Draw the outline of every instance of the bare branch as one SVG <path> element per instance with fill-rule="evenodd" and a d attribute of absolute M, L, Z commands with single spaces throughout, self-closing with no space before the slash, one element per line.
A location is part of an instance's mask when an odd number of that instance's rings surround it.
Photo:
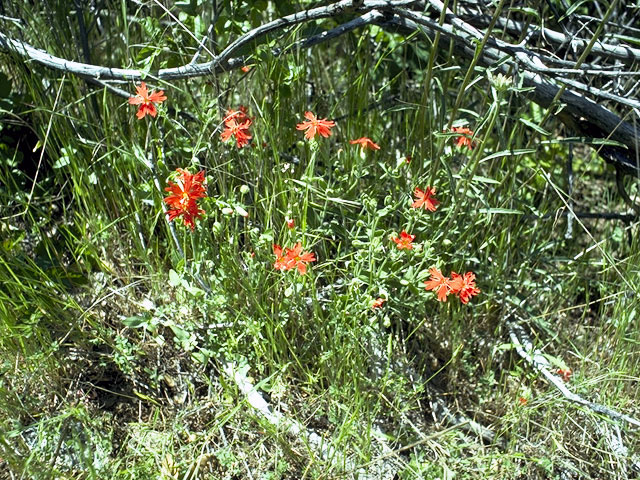
<path fill-rule="evenodd" d="M 528 26 L 527 32 L 531 35 L 527 38 L 541 37 L 547 42 L 557 46 L 564 46 L 575 51 L 582 51 L 586 46 L 588 42 L 586 40 L 574 37 L 570 37 L 562 33 L 547 28 L 536 26 Z M 640 61 L 640 50 L 627 45 L 614 45 L 607 43 L 596 41 L 592 49 L 593 54 L 621 60 L 627 63 L 631 63 L 635 61 Z M 510 35 L 521 35 L 525 26 L 522 22 L 515 21 L 510 19 L 500 18 L 498 21 L 498 26 L 503 27 Z M 479 17 L 475 15 L 470 15 L 467 21 L 471 24 L 480 28 L 488 23 L 490 19 L 487 16 Z"/>
<path fill-rule="evenodd" d="M 597 413 L 605 415 L 614 420 L 624 422 L 640 428 L 640 422 L 634 418 L 605 406 L 589 401 L 574 393 L 563 383 L 563 380 L 550 372 L 551 365 L 545 357 L 534 346 L 522 326 L 510 319 L 507 324 L 511 340 L 518 354 L 560 391 L 565 398 L 574 403 L 584 406 Z"/>
<path fill-rule="evenodd" d="M 617 147 L 601 146 L 598 151 L 601 156 L 623 172 L 636 175 L 640 174 L 640 166 L 636 163 L 640 155 L 640 131 L 605 107 L 582 95 L 568 89 L 563 91 L 560 100 L 563 107 L 557 114 L 558 118 L 577 133 L 587 137 L 611 139 L 622 144 L 627 148 Z M 438 32 L 446 38 L 455 41 L 460 47 L 460 53 L 471 58 L 476 54 L 475 45 L 480 32 L 472 26 L 453 16 L 449 16 L 449 20 L 456 23 L 439 25 L 436 21 L 422 14 L 408 10 L 399 8 L 392 11 L 400 15 L 384 22 L 400 26 L 412 31 L 421 31 L 430 36 Z M 480 54 L 480 62 L 486 66 L 494 66 L 506 74 L 514 64 L 504 61 L 506 55 L 512 56 L 513 52 L 520 52 L 519 59 L 527 65 L 535 61 L 527 58 L 529 54 L 535 59 L 539 59 L 537 55 L 520 47 L 502 42 L 497 42 L 492 46 L 485 47 Z M 526 95 L 533 101 L 546 108 L 548 108 L 561 88 L 539 73 L 526 69 L 519 72 L 523 85 L 532 88 Z M 430 0 L 433 3 L 442 4 L 436 0 Z M 498 46 L 503 47 L 506 51 L 500 50 Z"/>
<path fill-rule="evenodd" d="M 603 76 L 615 73 L 588 65 L 583 68 L 556 69 L 546 66 L 559 64 L 571 67 L 570 63 L 539 54 L 521 45 L 515 45 L 492 37 L 480 53 L 479 62 L 509 74 L 516 65 L 523 85 L 533 89 L 525 95 L 547 109 L 561 91 L 559 100 L 562 106 L 556 116 L 581 136 L 615 140 L 627 147 L 600 146 L 597 153 L 624 173 L 640 174 L 640 133 L 634 126 L 603 106 L 575 91 L 569 90 L 566 86 L 640 110 L 640 104 L 637 100 L 591 87 L 560 75 L 587 72 Z M 206 63 L 191 63 L 150 73 L 150 77 L 165 81 L 189 78 L 219 73 L 241 67 L 247 60 L 243 57 L 232 57 L 239 49 L 272 32 L 306 22 L 348 13 L 359 16 L 340 26 L 316 36 L 304 39 L 284 49 L 274 49 L 273 53 L 277 55 L 288 52 L 295 48 L 306 48 L 338 36 L 359 27 L 372 23 L 388 28 L 400 27 L 409 31 L 420 31 L 432 36 L 437 32 L 461 46 L 460 52 L 470 58 L 475 58 L 477 42 L 486 34 L 448 10 L 444 11 L 446 22 L 441 25 L 424 13 L 426 3 L 438 13 L 445 9 L 441 0 L 416 1 L 412 0 L 365 0 L 355 3 L 351 0 L 342 0 L 335 3 L 286 16 L 257 27 L 241 36 L 230 44 L 216 57 Z M 60 71 L 74 74 L 93 82 L 142 80 L 144 73 L 136 69 L 112 68 L 71 61 L 57 57 L 0 33 L 0 50 L 11 52 L 23 58 Z M 613 52 L 617 55 L 640 56 L 640 51 L 594 41 L 592 53 Z M 570 41 L 577 49 L 590 43 L 585 40 L 568 38 L 564 35 L 544 28 L 543 34 L 557 42 Z M 517 24 L 506 24 L 514 29 Z M 421 11 L 411 10 L 414 6 Z"/>
<path fill-rule="evenodd" d="M 220 73 L 241 67 L 244 63 L 244 58 L 231 58 L 235 52 L 245 45 L 253 42 L 270 32 L 282 28 L 313 20 L 334 16 L 342 13 L 353 5 L 352 0 L 343 0 L 334 4 L 309 10 L 283 17 L 253 29 L 240 37 L 224 49 L 221 54 L 209 62 L 183 65 L 178 67 L 161 69 L 148 75 L 158 80 L 174 80 L 197 77 L 216 73 Z M 0 51 L 13 52 L 26 59 L 53 69 L 87 78 L 103 80 L 121 80 L 138 81 L 143 79 L 145 75 L 142 71 L 135 69 L 112 68 L 72 61 L 51 55 L 24 42 L 12 39 L 0 32 Z M 392 6 L 408 6 L 417 3 L 413 0 L 367 0 L 358 8 L 358 12 L 363 13 L 378 8 Z"/>

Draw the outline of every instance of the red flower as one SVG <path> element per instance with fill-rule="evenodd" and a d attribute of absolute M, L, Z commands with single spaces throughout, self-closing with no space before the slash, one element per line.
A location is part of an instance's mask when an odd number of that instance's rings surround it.
<path fill-rule="evenodd" d="M 452 271 L 450 277 L 444 277 L 440 270 L 436 268 L 431 268 L 430 271 L 431 276 L 430 280 L 424 282 L 426 291 L 437 291 L 438 301 L 445 302 L 449 294 L 453 294 L 459 297 L 463 304 L 467 304 L 472 297 L 479 294 L 480 290 L 475 286 L 475 274 L 472 272 L 467 272 L 462 276 Z"/>
<path fill-rule="evenodd" d="M 467 272 L 462 276 L 454 272 L 451 272 L 451 279 L 449 283 L 450 292 L 458 296 L 463 304 L 467 304 L 472 297 L 479 294 L 480 290 L 476 288 L 475 279 L 475 274 L 472 272 Z"/>
<path fill-rule="evenodd" d="M 276 256 L 276 260 L 273 266 L 277 270 L 281 271 L 288 270 L 286 258 L 282 255 L 283 249 L 278 245 L 274 243 L 273 248 L 274 253 Z"/>
<path fill-rule="evenodd" d="M 570 368 L 564 369 L 558 368 L 556 371 L 557 374 L 561 376 L 564 382 L 566 382 L 570 381 L 573 372 Z"/>
<path fill-rule="evenodd" d="M 295 227 L 295 223 L 294 219 L 289 219 L 287 216 L 286 220 L 287 226 L 289 229 L 293 229 Z"/>
<path fill-rule="evenodd" d="M 293 249 L 286 248 L 286 254 L 284 255 L 281 247 L 274 244 L 273 249 L 276 259 L 274 266 L 275 270 L 284 271 L 296 268 L 301 275 L 306 274 L 307 263 L 316 261 L 315 255 L 311 252 L 302 252 L 302 247 L 300 242 L 298 242 Z"/>
<path fill-rule="evenodd" d="M 472 142 L 471 137 L 474 137 L 474 132 L 469 129 L 470 128 L 464 127 L 452 127 L 452 131 L 461 135 L 456 139 L 456 146 L 459 147 L 467 146 L 470 150 L 475 146 L 475 142 Z"/>
<path fill-rule="evenodd" d="M 371 307 L 371 308 L 375 310 L 376 309 L 381 308 L 386 301 L 386 300 L 382 298 L 378 298 L 372 302 Z"/>
<path fill-rule="evenodd" d="M 296 268 L 302 276 L 306 273 L 307 263 L 316 261 L 315 255 L 311 252 L 302 252 L 302 247 L 299 241 L 292 250 L 287 248 L 287 252 L 286 256 L 288 269 Z"/>
<path fill-rule="evenodd" d="M 244 65 L 246 66 L 242 66 L 241 69 L 242 72 L 247 73 L 250 71 L 251 68 L 252 67 Z"/>
<path fill-rule="evenodd" d="M 431 268 L 429 269 L 431 275 L 430 280 L 424 282 L 426 291 L 437 291 L 437 297 L 438 301 L 445 302 L 450 291 L 449 285 L 450 281 L 449 277 L 444 277 L 440 270 L 436 268 Z"/>
<path fill-rule="evenodd" d="M 221 140 L 225 142 L 232 136 L 235 136 L 238 149 L 241 148 L 248 144 L 252 136 L 250 135 L 249 128 L 252 122 L 250 118 L 242 123 L 238 123 L 234 117 L 225 122 L 225 128 L 221 135 Z"/>
<path fill-rule="evenodd" d="M 231 120 L 235 119 L 237 123 L 241 123 L 245 122 L 249 118 L 247 114 L 247 109 L 244 105 L 240 105 L 237 110 L 230 109 L 226 111 L 225 117 L 224 117 L 223 121 L 225 124 Z"/>
<path fill-rule="evenodd" d="M 410 164 L 412 160 L 412 156 L 411 155 L 407 155 L 405 158 L 406 163 L 409 164 Z"/>
<path fill-rule="evenodd" d="M 140 86 L 136 86 L 137 94 L 134 96 L 129 98 L 129 104 L 134 105 L 140 105 L 136 114 L 138 119 L 142 119 L 147 113 L 153 117 L 157 116 L 157 110 L 154 103 L 161 103 L 167 99 L 163 90 L 149 94 L 145 82 L 141 82 Z"/>
<path fill-rule="evenodd" d="M 349 143 L 352 144 L 360 144 L 362 150 L 366 150 L 367 148 L 373 150 L 379 150 L 380 148 L 377 144 L 367 137 L 361 137 L 361 138 L 354 140 L 350 140 Z"/>
<path fill-rule="evenodd" d="M 397 249 L 404 249 L 411 250 L 413 247 L 412 243 L 415 238 L 415 235 L 409 234 L 405 231 L 402 231 L 399 237 L 395 237 L 391 239 L 397 244 Z"/>
<path fill-rule="evenodd" d="M 424 206 L 426 210 L 432 211 L 432 212 L 436 211 L 437 206 L 440 202 L 434 196 L 436 192 L 436 187 L 427 187 L 425 191 L 421 190 L 422 189 L 416 187 L 414 192 L 415 200 L 410 207 L 415 208 L 420 208 Z"/>
<path fill-rule="evenodd" d="M 182 215 L 184 224 L 194 230 L 195 228 L 195 219 L 199 218 L 204 212 L 196 203 L 198 199 L 206 197 L 205 176 L 205 172 L 201 171 L 194 175 L 183 169 L 178 168 L 176 171 L 178 172 L 177 183 L 168 181 L 169 186 L 164 189 L 171 193 L 163 200 L 170 207 L 167 212 L 169 222 Z"/>
<path fill-rule="evenodd" d="M 519 404 L 523 406 L 527 405 L 528 401 L 527 398 L 523 397 L 519 397 L 518 402 L 519 400 Z"/>
<path fill-rule="evenodd" d="M 335 126 L 335 122 L 324 119 L 318 119 L 312 112 L 308 111 L 304 115 L 308 120 L 301 123 L 297 124 L 296 128 L 299 130 L 306 130 L 305 137 L 310 140 L 314 138 L 318 134 L 319 134 L 326 138 L 331 135 L 330 129 Z"/>

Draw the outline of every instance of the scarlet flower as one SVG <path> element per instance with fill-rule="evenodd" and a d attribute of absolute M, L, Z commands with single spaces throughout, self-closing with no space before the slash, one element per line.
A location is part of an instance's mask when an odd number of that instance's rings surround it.
<path fill-rule="evenodd" d="M 273 266 L 277 270 L 281 271 L 288 270 L 286 257 L 282 256 L 283 251 L 281 246 L 274 244 L 273 247 L 274 254 L 276 255 L 276 260 Z"/>
<path fill-rule="evenodd" d="M 367 137 L 361 137 L 361 138 L 354 140 L 350 140 L 349 143 L 352 144 L 360 144 L 362 150 L 366 150 L 367 148 L 373 150 L 379 150 L 380 148 L 377 144 Z"/>
<path fill-rule="evenodd" d="M 247 114 L 247 107 L 240 105 L 237 110 L 229 109 L 226 112 L 223 121 L 225 124 L 231 120 L 235 119 L 237 123 L 241 123 L 245 122 L 249 118 Z"/>
<path fill-rule="evenodd" d="M 295 227 L 295 223 L 294 219 L 289 219 L 287 216 L 286 220 L 287 226 L 289 229 L 293 229 Z"/>
<path fill-rule="evenodd" d="M 405 158 L 406 163 L 409 164 L 410 164 L 412 160 L 412 156 L 411 155 L 407 155 Z"/>
<path fill-rule="evenodd" d="M 411 250 L 413 247 L 412 243 L 415 238 L 415 235 L 409 234 L 403 230 L 399 237 L 395 237 L 391 239 L 397 244 L 397 249 L 404 249 Z"/>
<path fill-rule="evenodd" d="M 276 259 L 273 267 L 277 270 L 282 271 L 293 270 L 295 267 L 302 276 L 306 273 L 307 263 L 316 261 L 316 258 L 312 252 L 302 252 L 302 247 L 300 242 L 298 242 L 293 249 L 286 248 L 286 254 L 283 255 L 282 247 L 276 244 L 273 245 L 273 249 Z"/>
<path fill-rule="evenodd" d="M 450 280 L 448 277 L 444 277 L 440 270 L 434 267 L 429 270 L 431 276 L 429 280 L 424 282 L 426 291 L 436 291 L 438 301 L 442 302 L 446 302 L 448 294 L 451 292 L 449 286 Z"/>
<path fill-rule="evenodd" d="M 252 67 L 244 65 L 246 66 L 242 66 L 241 69 L 242 72 L 247 73 L 250 71 L 251 68 Z"/>
<path fill-rule="evenodd" d="M 435 212 L 437 208 L 437 206 L 440 202 L 434 196 L 436 192 L 436 187 L 427 187 L 425 191 L 421 190 L 422 189 L 416 187 L 414 192 L 415 200 L 410 207 L 415 208 L 420 208 L 424 206 L 425 209 L 430 211 Z"/>
<path fill-rule="evenodd" d="M 297 268 L 298 272 L 302 275 L 306 274 L 307 263 L 316 261 L 315 255 L 311 252 L 302 252 L 302 247 L 300 242 L 298 242 L 293 249 L 287 249 L 286 257 L 287 261 L 287 269 Z"/>
<path fill-rule="evenodd" d="M 521 396 L 518 400 L 520 405 L 525 406 L 523 405 L 527 405 L 528 401 L 527 398 Z"/>
<path fill-rule="evenodd" d="M 250 118 L 242 123 L 238 123 L 234 117 L 225 122 L 225 128 L 221 135 L 221 140 L 225 142 L 232 136 L 235 136 L 238 149 L 241 148 L 248 144 L 252 137 L 249 132 L 249 128 L 252 122 Z"/>
<path fill-rule="evenodd" d="M 319 134 L 326 138 L 331 135 L 330 129 L 335 126 L 335 122 L 324 119 L 318 119 L 312 112 L 308 111 L 304 115 L 308 120 L 301 123 L 297 124 L 296 128 L 299 130 L 306 130 L 305 134 L 305 138 L 311 140 L 318 134 Z"/>
<path fill-rule="evenodd" d="M 195 220 L 204 214 L 204 210 L 200 209 L 197 204 L 198 199 L 206 197 L 205 172 L 201 171 L 194 175 L 183 169 L 179 168 L 175 171 L 179 172 L 176 183 L 168 181 L 169 186 L 164 189 L 171 193 L 163 200 L 170 207 L 167 212 L 169 222 L 182 215 L 184 225 L 194 230 L 195 228 Z"/>
<path fill-rule="evenodd" d="M 564 369 L 558 368 L 556 371 L 557 374 L 561 376 L 564 382 L 566 382 L 570 381 L 573 372 L 570 368 Z"/>
<path fill-rule="evenodd" d="M 470 150 L 475 146 L 475 142 L 472 142 L 471 137 L 473 137 L 474 133 L 473 131 L 466 127 L 452 127 L 452 131 L 461 135 L 456 139 L 456 146 L 459 147 L 467 146 Z"/>
<path fill-rule="evenodd" d="M 463 304 L 467 304 L 472 297 L 479 294 L 480 290 L 476 288 L 475 279 L 475 274 L 472 272 L 467 272 L 463 275 L 460 275 L 454 272 L 451 272 L 451 279 L 449 283 L 450 292 L 458 296 Z"/>
<path fill-rule="evenodd" d="M 134 105 L 140 105 L 136 114 L 138 119 L 142 119 L 147 113 L 153 117 L 157 116 L 157 110 L 154 103 L 161 103 L 167 99 L 163 90 L 149 94 L 145 82 L 141 82 L 140 86 L 136 87 L 137 94 L 134 96 L 128 99 L 129 104 Z"/>
<path fill-rule="evenodd" d="M 378 298 L 372 302 L 371 307 L 371 308 L 375 310 L 376 309 L 381 308 L 386 301 L 386 300 L 382 298 Z"/>

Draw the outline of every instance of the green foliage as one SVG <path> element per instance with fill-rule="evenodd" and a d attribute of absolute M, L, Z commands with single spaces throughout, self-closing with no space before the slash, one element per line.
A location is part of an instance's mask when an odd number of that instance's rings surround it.
<path fill-rule="evenodd" d="M 83 7 L 77 12 L 89 25 L 91 63 L 136 68 L 147 74 L 146 83 L 168 94 L 156 117 L 139 120 L 126 100 L 77 78 L 7 58 L 0 76 L 0 352 L 0 455 L 9 469 L 26 478 L 232 478 L 248 476 L 273 479 L 348 475 L 299 439 L 290 438 L 254 413 L 223 368 L 238 363 L 278 409 L 320 431 L 327 442 L 361 465 L 382 455 L 375 428 L 383 428 L 393 449 L 421 440 L 423 447 L 402 453 L 398 478 L 518 478 L 531 465 L 539 479 L 554 476 L 567 457 L 558 444 L 578 445 L 569 410 L 515 357 L 504 328 L 504 314 L 516 306 L 529 315 L 552 364 L 575 370 L 576 388 L 588 396 L 592 382 L 599 381 L 601 400 L 630 407 L 637 396 L 627 380 L 638 375 L 638 244 L 633 228 L 612 222 L 574 223 L 574 237 L 567 238 L 567 217 L 542 219 L 572 204 L 576 210 L 617 211 L 624 207 L 602 162 L 578 145 L 572 147 L 577 180 L 569 198 L 564 172 L 568 149 L 557 124 L 542 122 L 546 112 L 521 100 L 522 89 L 484 67 L 474 67 L 425 40 L 371 27 L 306 51 L 294 49 L 276 58 L 271 51 L 332 26 L 331 21 L 264 38 L 245 49 L 251 69 L 161 84 L 151 72 L 190 62 L 210 24 L 214 26 L 201 61 L 255 26 L 316 2 L 210 2 L 190 0 L 172 4 L 178 23 L 156 2 L 107 2 L 98 26 Z M 69 39 L 79 38 L 78 17 L 68 21 L 66 1 L 11 8 L 27 22 L 21 36 L 53 54 L 76 59 L 78 51 Z M 163 212 L 164 188 L 177 168 L 206 171 L 208 197 L 199 203 L 205 212 L 193 232 L 176 220 L 171 227 Z M 438 435 L 426 411 L 431 387 L 450 394 L 464 412 L 493 427 L 505 443 L 484 446 L 457 429 Z M 453 295 L 443 304 L 423 288 L 432 266 L 448 272 L 474 271 L 482 293 L 465 306 Z M 241 105 L 253 116 L 251 146 L 240 149 L 219 139 L 226 110 Z M 290 247 L 299 242 L 318 257 L 305 275 L 274 270 L 273 244 Z M 307 110 L 336 121 L 332 136 L 308 143 L 295 128 Z M 410 208 L 415 187 L 436 186 L 440 204 L 436 212 Z M 451 125 L 473 129 L 474 148 L 458 147 Z M 413 250 L 398 250 L 392 240 L 403 230 L 416 235 Z M 370 136 L 382 149 L 364 152 L 348 140 Z M 601 449 L 583 457 L 584 464 L 605 462 Z M 380 310 L 370 307 L 377 297 L 386 301 Z M 531 399 L 524 407 L 516 402 L 523 395 Z M 134 84 L 119 86 L 133 94 Z M 59 456 L 58 443 L 70 457 Z"/>

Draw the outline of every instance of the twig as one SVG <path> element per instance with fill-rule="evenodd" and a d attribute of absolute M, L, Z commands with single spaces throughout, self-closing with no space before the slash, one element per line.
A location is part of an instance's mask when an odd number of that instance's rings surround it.
<path fill-rule="evenodd" d="M 607 212 L 600 213 L 594 212 L 573 212 L 566 210 L 564 211 L 558 211 L 555 213 L 539 215 L 533 214 L 526 214 L 522 215 L 522 218 L 529 219 L 543 220 L 550 219 L 555 219 L 561 216 L 566 216 L 574 218 L 589 219 L 618 220 L 629 222 L 633 221 L 637 219 L 636 215 Z"/>
<path fill-rule="evenodd" d="M 567 188 L 567 193 L 569 206 L 567 218 L 567 229 L 565 233 L 565 239 L 571 239 L 573 235 L 574 203 L 572 195 L 573 195 L 574 171 L 573 173 L 573 144 L 570 143 L 568 149 L 568 154 L 566 162 Z"/>
<path fill-rule="evenodd" d="M 189 63 L 189 65 L 191 65 L 195 64 L 205 46 L 205 42 L 208 40 L 210 35 L 213 30 L 213 24 L 209 25 L 208 29 L 203 39 L 199 41 L 199 43 L 198 48 L 196 52 Z"/>
<path fill-rule="evenodd" d="M 302 440 L 312 448 L 323 460 L 348 471 L 359 471 L 359 478 L 371 478 L 363 468 L 357 465 L 319 435 L 296 420 L 286 417 L 281 413 L 272 409 L 257 389 L 237 366 L 231 363 L 226 363 L 223 367 L 224 373 L 233 380 L 240 391 L 246 398 L 247 402 L 259 415 L 272 425 L 285 433 Z M 390 477 L 389 472 L 383 478 Z M 378 474 L 377 478 L 381 478 Z"/>
<path fill-rule="evenodd" d="M 640 154 L 640 131 L 633 125 L 620 119 L 620 117 L 608 109 L 588 98 L 566 89 L 560 99 L 565 108 L 557 115 L 560 120 L 578 133 L 588 137 L 609 138 L 623 144 L 627 148 L 613 147 L 607 149 L 601 148 L 598 152 L 604 159 L 618 168 L 622 168 L 624 173 L 639 174 L 640 170 L 635 161 L 636 155 Z M 449 40 L 453 40 L 461 46 L 460 52 L 471 58 L 477 53 L 475 48 L 480 32 L 457 18 L 456 27 L 446 24 L 440 25 L 425 15 L 404 9 L 393 9 L 400 16 L 383 20 L 385 26 L 395 25 L 411 31 L 421 31 L 427 35 L 434 36 L 439 33 Z M 547 109 L 560 90 L 560 88 L 537 72 L 526 70 L 519 70 L 523 86 L 533 88 L 527 94 L 531 100 Z M 504 52 L 493 46 L 487 46 L 480 54 L 482 64 L 494 66 L 507 75 L 512 64 L 504 61 L 504 56 L 510 52 Z"/>
<path fill-rule="evenodd" d="M 588 42 L 586 40 L 574 37 L 570 37 L 562 33 L 547 28 L 535 26 L 528 29 L 528 33 L 536 36 L 540 36 L 546 41 L 558 46 L 567 46 L 578 51 L 582 51 L 586 46 Z M 631 63 L 631 62 L 640 60 L 640 49 L 634 48 L 628 45 L 614 45 L 597 41 L 592 48 L 592 53 L 595 54 L 618 59 Z M 524 26 L 522 22 L 501 18 L 498 23 L 500 27 L 506 28 L 507 32 L 514 35 L 520 35 Z M 489 17 L 469 17 L 468 22 L 480 26 L 489 22 Z M 601 22 L 600 18 L 597 22 Z"/>
<path fill-rule="evenodd" d="M 154 78 L 165 81 L 196 77 L 222 72 L 241 67 L 244 63 L 244 58 L 232 58 L 233 54 L 242 47 L 275 30 L 305 22 L 331 17 L 343 13 L 351 8 L 353 4 L 353 0 L 342 0 L 327 6 L 319 7 L 283 17 L 255 28 L 244 34 L 229 45 L 217 56 L 213 56 L 213 60 L 203 63 L 182 65 L 178 67 L 162 69 L 148 74 Z M 126 80 L 137 81 L 143 79 L 145 73 L 140 70 L 134 69 L 113 68 L 72 61 L 51 55 L 24 42 L 13 39 L 0 32 L 0 50 L 14 53 L 22 57 L 53 69 L 73 74 L 85 78 L 91 78 L 103 80 Z M 357 9 L 357 13 L 365 13 L 371 10 L 393 6 L 411 6 L 416 0 L 367 0 Z"/>
<path fill-rule="evenodd" d="M 510 338 L 518 354 L 526 361 L 531 364 L 533 368 L 539 372 L 552 384 L 556 387 L 568 401 L 584 406 L 593 411 L 607 416 L 613 420 L 620 422 L 625 422 L 636 427 L 640 427 L 640 421 L 628 415 L 616 411 L 606 406 L 593 402 L 589 401 L 574 393 L 564 384 L 562 379 L 549 371 L 551 365 L 548 361 L 533 345 L 524 328 L 514 320 L 515 314 L 512 312 L 507 320 L 507 327 L 509 331 Z"/>

